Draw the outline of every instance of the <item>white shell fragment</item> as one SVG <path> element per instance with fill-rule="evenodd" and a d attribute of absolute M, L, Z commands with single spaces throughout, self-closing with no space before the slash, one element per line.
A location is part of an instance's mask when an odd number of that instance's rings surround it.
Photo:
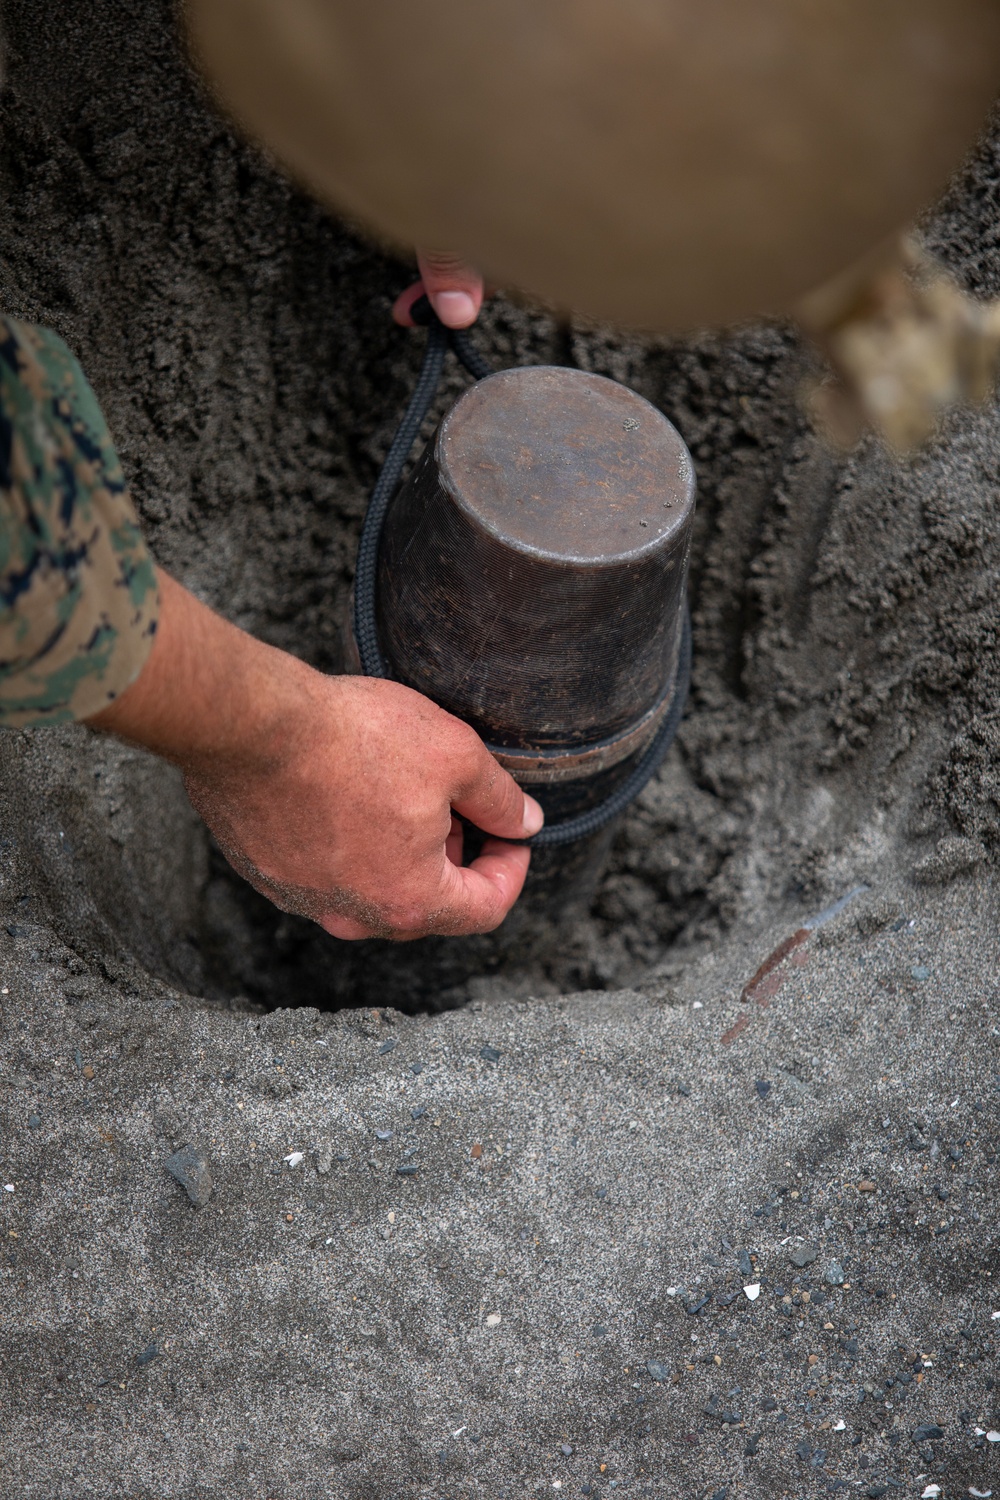
<path fill-rule="evenodd" d="M 485 1320 L 486 1326 L 491 1328 L 499 1325 L 501 1321 L 501 1314 L 496 1312 L 488 1315 Z"/>
<path fill-rule="evenodd" d="M 304 1158 L 305 1153 L 301 1151 L 293 1151 L 282 1159 L 293 1169 L 299 1165 Z"/>
<path fill-rule="evenodd" d="M 744 1286 L 743 1291 L 748 1300 L 752 1302 L 758 1298 L 761 1288 L 760 1283 L 753 1283 Z"/>

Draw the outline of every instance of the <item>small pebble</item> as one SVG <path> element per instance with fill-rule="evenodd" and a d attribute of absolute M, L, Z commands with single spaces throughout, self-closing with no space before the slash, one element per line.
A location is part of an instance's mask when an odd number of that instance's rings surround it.
<path fill-rule="evenodd" d="M 595 1197 L 600 1200 L 604 1200 L 607 1195 L 607 1191 L 606 1187 L 600 1187 L 595 1192 Z"/>
<path fill-rule="evenodd" d="M 646 1369 L 653 1380 L 657 1382 L 663 1382 L 669 1379 L 670 1375 L 670 1370 L 668 1366 L 656 1360 L 651 1359 L 646 1361 Z"/>
<path fill-rule="evenodd" d="M 383 1142 L 393 1139 L 394 1133 L 391 1129 L 379 1129 L 375 1131 L 376 1139 Z"/>
<path fill-rule="evenodd" d="M 416 1163 L 404 1162 L 396 1167 L 396 1174 L 405 1177 L 415 1177 L 418 1172 L 418 1166 Z"/>
<path fill-rule="evenodd" d="M 171 1155 L 164 1164 L 166 1169 L 185 1190 L 194 1207 L 202 1207 L 209 1201 L 213 1188 L 213 1183 L 209 1163 L 205 1154 L 188 1143 Z"/>
<path fill-rule="evenodd" d="M 40 1116 L 36 1114 L 31 1114 L 28 1119 L 28 1129 L 38 1129 L 41 1124 L 41 1120 Z"/>
<path fill-rule="evenodd" d="M 155 1342 L 149 1345 L 136 1356 L 136 1364 L 141 1368 L 145 1367 L 155 1359 L 160 1356 L 161 1351 Z"/>
<path fill-rule="evenodd" d="M 912 1441 L 916 1444 L 942 1439 L 944 1435 L 942 1427 L 934 1423 L 922 1423 L 915 1428 L 911 1435 Z"/>
<path fill-rule="evenodd" d="M 411 1118 L 415 1120 L 419 1119 L 427 1112 L 427 1105 L 419 1105 L 411 1108 Z"/>
<path fill-rule="evenodd" d="M 560 1444 L 560 1452 L 565 1456 L 571 1456 L 574 1450 L 571 1445 L 567 1443 Z"/>
<path fill-rule="evenodd" d="M 424 1070 L 424 1064 L 420 1062 L 415 1062 L 410 1065 L 410 1072 L 415 1076 L 419 1076 Z"/>
<path fill-rule="evenodd" d="M 818 1256 L 818 1248 L 810 1242 L 805 1242 L 794 1247 L 789 1253 L 789 1260 L 795 1267 L 802 1268 L 815 1262 Z"/>
<path fill-rule="evenodd" d="M 753 1264 L 749 1252 L 745 1249 L 740 1252 L 738 1259 L 738 1268 L 743 1276 L 748 1277 L 753 1276 Z"/>
<path fill-rule="evenodd" d="M 592 1336 L 599 1338 L 606 1336 L 607 1330 L 603 1325 L 595 1324 L 592 1330 Z"/>
<path fill-rule="evenodd" d="M 486 1061 L 494 1064 L 499 1062 L 502 1054 L 498 1049 L 488 1044 L 484 1044 L 481 1048 L 479 1054 L 480 1058 Z"/>
<path fill-rule="evenodd" d="M 838 1261 L 831 1261 L 824 1273 L 824 1279 L 827 1284 L 831 1286 L 842 1286 L 845 1279 L 845 1274 L 841 1265 Z"/>
<path fill-rule="evenodd" d="M 911 976 L 914 980 L 922 982 L 928 980 L 931 976 L 931 971 L 926 965 L 916 965 L 911 968 Z"/>
<path fill-rule="evenodd" d="M 390 1038 L 381 1045 L 378 1050 L 378 1055 L 385 1055 L 393 1051 L 398 1046 L 398 1040 L 395 1038 Z"/>
<path fill-rule="evenodd" d="M 756 1093 L 761 1100 L 765 1100 L 771 1090 L 772 1086 L 770 1082 L 762 1079 L 758 1079 L 755 1084 Z"/>

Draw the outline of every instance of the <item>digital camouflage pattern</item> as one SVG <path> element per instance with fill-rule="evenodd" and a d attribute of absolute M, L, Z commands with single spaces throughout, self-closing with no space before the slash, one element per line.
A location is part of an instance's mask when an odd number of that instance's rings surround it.
<path fill-rule="evenodd" d="M 119 460 L 95 396 L 67 345 L 51 331 L 0 317 L 0 726 L 50 725 L 88 717 L 103 708 L 137 677 L 148 655 L 156 628 L 158 595 L 154 566 L 142 538 Z"/>

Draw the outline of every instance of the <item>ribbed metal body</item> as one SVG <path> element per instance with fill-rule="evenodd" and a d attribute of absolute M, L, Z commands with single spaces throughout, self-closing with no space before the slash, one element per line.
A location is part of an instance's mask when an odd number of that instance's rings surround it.
<path fill-rule="evenodd" d="M 678 433 L 657 409 L 629 389 L 600 376 L 556 367 L 522 367 L 483 379 L 464 394 L 442 421 L 396 498 L 385 525 L 379 561 L 377 598 L 380 643 L 394 675 L 473 725 L 523 785 L 539 797 L 549 816 L 565 817 L 595 804 L 626 776 L 655 732 L 672 695 L 680 640 L 695 489 L 691 459 Z"/>

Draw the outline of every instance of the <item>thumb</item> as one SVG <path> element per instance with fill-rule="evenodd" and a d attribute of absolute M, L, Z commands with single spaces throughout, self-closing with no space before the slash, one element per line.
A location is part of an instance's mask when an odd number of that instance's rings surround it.
<path fill-rule="evenodd" d="M 483 831 L 500 838 L 515 840 L 528 838 L 539 831 L 544 821 L 544 814 L 537 801 L 523 792 L 511 775 L 500 766 L 477 736 L 468 758 L 452 788 L 451 804 L 455 812 L 468 819 Z"/>
<path fill-rule="evenodd" d="M 484 285 L 482 276 L 454 253 L 440 251 L 418 251 L 417 260 L 425 291 L 438 317 L 445 326 L 458 329 L 470 326 L 478 316 L 483 299 Z"/>

